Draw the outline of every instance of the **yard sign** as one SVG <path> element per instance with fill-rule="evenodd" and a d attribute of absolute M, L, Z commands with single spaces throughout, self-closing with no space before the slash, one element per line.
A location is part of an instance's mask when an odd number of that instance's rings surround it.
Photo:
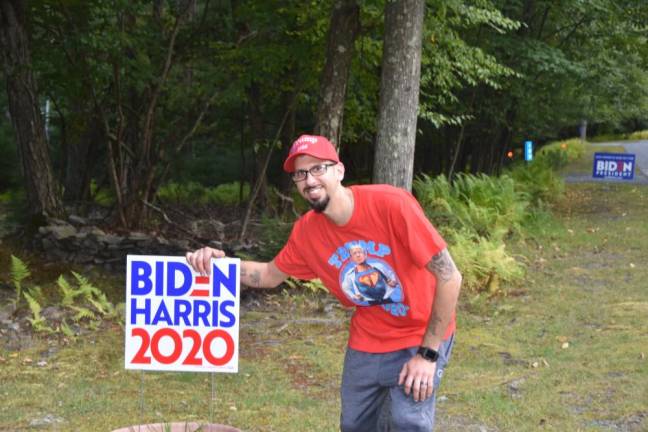
<path fill-rule="evenodd" d="M 212 259 L 210 276 L 202 276 L 194 272 L 183 257 L 129 255 L 127 259 L 126 296 L 125 369 L 234 373 L 238 371 L 239 297 L 240 282 L 239 278 L 240 260 L 230 258 Z"/>
<path fill-rule="evenodd" d="M 631 180 L 634 178 L 635 154 L 613 153 L 594 153 L 593 174 L 593 178 L 613 178 L 627 180 Z"/>

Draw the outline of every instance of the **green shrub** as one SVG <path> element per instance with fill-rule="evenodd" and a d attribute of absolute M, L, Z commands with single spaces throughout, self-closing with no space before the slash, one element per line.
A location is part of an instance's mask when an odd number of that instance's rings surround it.
<path fill-rule="evenodd" d="M 189 182 L 181 183 L 171 182 L 159 188 L 157 196 L 162 202 L 176 204 L 190 205 L 201 204 L 199 205 L 213 204 L 230 206 L 237 205 L 240 200 L 240 182 L 235 182 L 222 184 L 215 187 L 209 188 L 195 182 Z M 250 192 L 250 187 L 246 182 L 243 186 L 243 201 L 248 199 Z"/>
<path fill-rule="evenodd" d="M 491 177 L 484 175 L 476 175 L 459 174 L 452 186 L 445 177 L 439 176 L 434 179 L 424 175 L 414 180 L 414 186 L 419 201 L 430 218 L 441 227 L 447 227 L 455 231 L 466 230 L 479 237 L 500 240 L 510 233 L 519 232 L 521 223 L 524 219 L 529 202 L 525 194 L 516 189 L 514 180 L 510 176 Z"/>
<path fill-rule="evenodd" d="M 568 164 L 577 160 L 585 154 L 586 148 L 584 142 L 577 138 L 550 143 L 540 148 L 536 154 L 535 161 L 539 161 L 546 164 L 551 168 L 556 170 L 562 168 Z"/>
<path fill-rule="evenodd" d="M 173 204 L 204 204 L 207 202 L 206 195 L 206 188 L 198 183 L 192 182 L 181 183 L 171 182 L 158 189 L 157 196 L 162 202 Z"/>
<path fill-rule="evenodd" d="M 429 217 L 443 234 L 450 247 L 454 259 L 463 274 L 463 286 L 469 290 L 488 290 L 494 292 L 498 291 L 501 282 L 510 282 L 518 280 L 524 275 L 524 266 L 506 252 L 505 239 L 512 234 L 525 235 L 525 224 L 535 211 L 532 201 L 531 188 L 518 182 L 513 175 L 492 176 L 459 174 L 452 185 L 443 175 L 433 178 L 424 175 L 414 180 L 414 187 L 419 201 Z M 545 163 L 537 163 L 543 169 L 542 173 L 551 172 Z"/>
<path fill-rule="evenodd" d="M 631 140 L 648 140 L 648 130 L 645 130 L 641 131 L 637 131 L 632 133 L 628 135 L 628 139 Z"/>
<path fill-rule="evenodd" d="M 250 187 L 248 183 L 243 183 L 242 198 L 241 195 L 241 188 L 239 181 L 221 184 L 213 188 L 209 188 L 207 191 L 207 202 L 231 206 L 238 205 L 241 201 L 245 201 L 249 198 L 250 192 Z"/>
<path fill-rule="evenodd" d="M 90 183 L 90 194 L 94 202 L 101 206 L 105 207 L 109 207 L 115 204 L 116 199 L 114 194 L 112 190 L 107 188 L 99 187 L 93 178 Z"/>
<path fill-rule="evenodd" d="M 545 159 L 540 158 L 529 163 L 516 165 L 507 172 L 515 180 L 516 189 L 527 197 L 534 208 L 543 208 L 546 204 L 554 202 L 562 196 L 564 191 L 564 182 L 560 176 L 553 170 L 550 162 Z"/>
<path fill-rule="evenodd" d="M 491 240 L 484 237 L 475 237 L 474 233 L 463 231 L 453 231 L 447 239 L 451 245 L 451 252 L 454 259 L 463 276 L 463 288 L 472 291 L 488 290 L 494 292 L 499 291 L 499 282 L 514 282 L 520 280 L 524 275 L 524 265 L 516 260 L 506 252 L 504 242 Z"/>

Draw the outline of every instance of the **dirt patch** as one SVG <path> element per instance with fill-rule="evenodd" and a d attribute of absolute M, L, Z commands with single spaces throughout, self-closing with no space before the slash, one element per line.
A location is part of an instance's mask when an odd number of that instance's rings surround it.
<path fill-rule="evenodd" d="M 618 419 L 614 419 L 596 420 L 591 422 L 590 426 L 596 427 L 604 431 L 627 432 L 642 432 L 648 430 L 648 411 L 644 412 L 640 412 L 624 418 Z"/>

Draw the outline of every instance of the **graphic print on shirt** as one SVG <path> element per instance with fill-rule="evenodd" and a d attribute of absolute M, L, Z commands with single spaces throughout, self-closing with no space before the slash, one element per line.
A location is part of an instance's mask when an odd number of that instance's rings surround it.
<path fill-rule="evenodd" d="M 343 247 L 339 247 L 334 255 L 329 259 L 329 263 L 339 269 L 339 275 L 340 285 L 344 294 L 356 305 L 365 306 L 382 305 L 383 309 L 395 316 L 405 316 L 409 308 L 401 303 L 403 299 L 403 290 L 397 275 L 389 264 L 381 258 L 392 253 L 391 249 L 382 243 L 376 246 L 375 242 L 358 240 L 346 243 Z"/>

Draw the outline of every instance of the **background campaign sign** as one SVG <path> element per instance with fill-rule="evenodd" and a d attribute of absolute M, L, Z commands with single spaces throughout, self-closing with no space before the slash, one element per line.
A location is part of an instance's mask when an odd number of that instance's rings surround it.
<path fill-rule="evenodd" d="M 220 372 L 234 373 L 238 371 L 240 260 L 230 258 L 212 259 L 210 276 L 202 276 L 194 272 L 184 258 L 178 257 L 128 255 L 127 260 L 125 350 L 125 369 L 173 371 Z"/>
<path fill-rule="evenodd" d="M 634 179 L 635 154 L 598 153 L 594 153 L 593 174 L 593 178 L 612 178 L 628 180 Z"/>

